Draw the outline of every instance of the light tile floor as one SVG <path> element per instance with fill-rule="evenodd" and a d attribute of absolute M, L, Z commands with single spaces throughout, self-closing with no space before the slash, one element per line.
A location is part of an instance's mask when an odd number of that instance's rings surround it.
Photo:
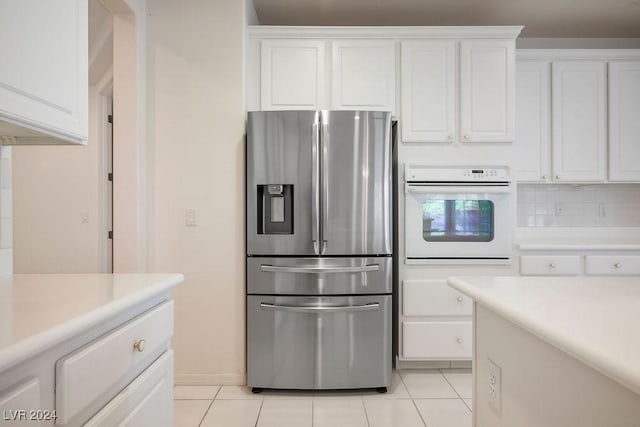
<path fill-rule="evenodd" d="M 272 391 L 266 390 L 259 394 L 253 394 L 247 387 L 231 386 L 176 386 L 174 390 L 174 427 L 234 427 L 251 426 L 266 427 L 270 426 L 285 427 L 337 427 L 341 426 L 402 427 L 424 426 L 431 427 L 471 427 L 471 388 L 472 378 L 470 369 L 402 370 L 393 373 L 392 386 L 385 395 L 372 391 L 344 392 L 312 392 Z"/>

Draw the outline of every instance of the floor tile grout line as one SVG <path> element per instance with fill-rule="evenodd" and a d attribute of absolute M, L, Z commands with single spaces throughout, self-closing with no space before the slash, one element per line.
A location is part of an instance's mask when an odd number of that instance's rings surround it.
<path fill-rule="evenodd" d="M 212 405 L 213 405 L 213 400 L 211 400 L 209 405 L 208 406 L 199 423 L 198 426 L 199 427 L 201 426 Z"/>
<path fill-rule="evenodd" d="M 264 402 L 264 400 L 263 398 L 260 402 L 260 406 L 257 417 L 255 422 L 254 427 L 257 427 L 259 422 L 260 417 Z"/>
<path fill-rule="evenodd" d="M 411 399 L 412 403 L 425 427 L 428 427 L 426 422 L 424 419 L 422 414 L 416 404 L 415 400 L 411 394 L 408 387 L 407 387 L 403 377 L 401 376 L 399 372 L 398 371 L 398 376 L 399 376 L 402 383 Z"/>
<path fill-rule="evenodd" d="M 471 411 L 468 407 L 464 399 L 457 390 L 452 384 L 446 376 L 441 370 L 439 370 L 441 374 L 444 378 L 445 380 L 450 386 L 454 391 L 459 398 L 465 406 L 466 407 Z"/>
<path fill-rule="evenodd" d="M 370 423 L 368 414 L 366 409 L 366 405 L 364 404 L 364 400 L 361 396 L 361 402 L 362 408 L 364 412 L 365 416 L 365 419 L 367 423 L 367 426 L 370 427 L 371 424 Z"/>

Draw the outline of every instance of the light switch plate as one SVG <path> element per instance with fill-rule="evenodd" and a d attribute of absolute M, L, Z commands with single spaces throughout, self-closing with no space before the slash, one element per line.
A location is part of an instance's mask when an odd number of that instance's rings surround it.
<path fill-rule="evenodd" d="M 502 399 L 502 385 L 501 368 L 494 362 L 490 359 L 488 359 L 488 367 L 487 390 L 488 395 L 490 404 L 497 412 L 499 414 L 501 413 Z"/>

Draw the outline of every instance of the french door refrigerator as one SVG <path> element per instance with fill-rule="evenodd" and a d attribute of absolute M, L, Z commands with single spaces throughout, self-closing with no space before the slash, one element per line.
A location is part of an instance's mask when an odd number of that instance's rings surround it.
<path fill-rule="evenodd" d="M 263 388 L 317 389 L 376 388 L 383 392 L 390 385 L 392 362 L 392 138 L 391 113 L 362 111 L 275 111 L 248 113 L 246 202 L 247 210 L 247 383 L 256 393 Z"/>

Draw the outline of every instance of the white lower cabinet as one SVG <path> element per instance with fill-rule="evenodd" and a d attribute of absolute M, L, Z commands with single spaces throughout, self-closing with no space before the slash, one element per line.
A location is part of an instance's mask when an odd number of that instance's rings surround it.
<path fill-rule="evenodd" d="M 31 425 L 42 425 L 35 414 L 31 411 L 37 411 L 41 408 L 40 391 L 40 382 L 38 378 L 31 377 L 11 386 L 5 390 L 0 389 L 0 418 L 2 426 L 18 426 L 26 424 Z"/>
<path fill-rule="evenodd" d="M 434 280 L 406 280 L 402 282 L 401 347 L 401 358 L 407 360 L 437 361 L 442 360 L 470 360 L 472 356 L 472 345 L 471 341 L 472 329 L 471 321 L 472 309 L 472 301 L 467 297 L 447 285 L 446 279 Z"/>
<path fill-rule="evenodd" d="M 569 251 L 550 250 L 545 253 L 528 254 L 524 251 L 520 257 L 520 274 L 534 276 L 640 276 L 640 253 L 636 250 L 618 251 L 614 250 L 586 251 L 575 250 Z"/>
<path fill-rule="evenodd" d="M 172 392 L 173 384 L 173 351 L 169 350 L 162 355 L 119 394 L 84 425 L 89 427 L 108 426 L 138 426 L 171 427 L 173 418 L 172 403 L 173 396 Z"/>

